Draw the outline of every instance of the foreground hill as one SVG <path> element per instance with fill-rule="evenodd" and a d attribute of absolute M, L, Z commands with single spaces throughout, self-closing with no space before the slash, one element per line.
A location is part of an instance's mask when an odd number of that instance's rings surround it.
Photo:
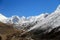
<path fill-rule="evenodd" d="M 0 22 L 0 40 L 10 40 L 12 37 L 20 34 L 20 32 L 23 32 L 18 30 L 17 30 L 13 28 L 13 25 L 8 25 Z"/>

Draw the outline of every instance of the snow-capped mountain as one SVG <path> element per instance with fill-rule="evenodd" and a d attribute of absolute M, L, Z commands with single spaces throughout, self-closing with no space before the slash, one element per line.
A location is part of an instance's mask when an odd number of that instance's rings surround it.
<path fill-rule="evenodd" d="M 47 30 L 45 31 L 49 32 L 53 29 L 59 26 L 60 26 L 60 5 L 59 5 L 56 10 L 47 16 L 44 20 L 40 21 L 35 25 L 29 29 L 28 30 L 28 31 L 35 30 Z"/>
<path fill-rule="evenodd" d="M 44 13 L 36 16 L 24 17 L 25 16 L 20 17 L 15 15 L 16 16 L 8 17 L 3 16 L 5 15 L 0 14 L 0 21 L 7 24 L 14 24 L 14 27 L 18 28 L 18 29 L 26 27 L 32 27 L 27 30 L 30 31 L 35 29 L 39 29 L 42 30 L 40 29 L 47 30 L 49 28 L 53 29 L 54 28 L 58 26 L 60 26 L 60 4 L 55 11 L 50 14 L 48 13 Z M 51 26 L 51 27 L 50 28 L 50 26 Z M 50 29 L 49 30 L 50 32 Z"/>
<path fill-rule="evenodd" d="M 39 36 L 39 39 L 40 37 L 44 37 L 44 35 L 46 35 L 45 37 L 47 36 L 48 39 L 49 35 L 51 36 L 52 34 L 55 34 L 54 37 L 56 34 L 55 33 L 57 33 L 58 34 L 60 32 L 60 4 L 55 11 L 45 17 L 43 16 L 41 18 L 39 17 L 40 19 L 38 19 L 40 21 L 23 33 L 21 34 L 21 36 L 25 35 L 26 33 L 32 32 L 33 34 L 35 34 L 35 36 L 37 36 L 38 37 Z M 42 18 L 42 20 L 41 19 Z M 36 34 L 35 34 L 36 33 Z M 37 35 L 38 35 L 38 36 Z M 47 35 L 48 35 L 48 36 Z"/>
<path fill-rule="evenodd" d="M 40 21 L 41 21 L 46 18 L 49 14 L 47 13 L 45 14 L 41 14 L 37 16 L 33 16 L 27 17 L 27 18 L 23 16 L 21 17 L 15 15 L 11 17 L 5 17 L 5 16 L 1 14 L 0 17 L 1 18 L 0 21 L 7 24 L 14 24 L 14 25 L 18 27 L 16 28 L 21 28 L 23 26 L 24 27 L 33 26 L 39 22 Z M 3 20 L 4 20 L 4 21 L 3 22 Z"/>
<path fill-rule="evenodd" d="M 0 14 L 0 22 L 6 23 L 7 17 L 3 16 L 5 15 Z"/>
<path fill-rule="evenodd" d="M 27 17 L 22 16 L 22 17 L 14 15 L 15 16 L 9 17 L 5 17 L 4 15 L 0 14 L 0 22 L 4 22 L 0 24 L 3 24 L 2 26 L 5 25 L 4 27 L 5 27 L 7 23 L 8 25 L 9 23 L 9 26 L 12 26 L 10 25 L 11 23 L 12 25 L 13 28 L 17 28 L 17 29 L 21 30 L 21 29 L 25 31 L 20 35 L 19 34 L 20 37 L 24 35 L 24 34 L 28 34 L 29 32 L 33 34 L 34 35 L 32 35 L 29 34 L 28 38 L 29 36 L 33 38 L 33 37 L 37 38 L 36 37 L 39 38 L 39 39 L 40 40 L 41 37 L 42 38 L 48 38 L 46 39 L 51 38 L 52 38 L 53 35 L 54 39 L 56 36 L 58 40 L 58 37 L 60 40 L 60 4 L 55 11 L 49 14 L 50 13 L 43 13 L 39 15 L 35 16 L 31 16 Z M 4 24 L 4 23 L 5 23 L 5 24 Z M 9 27 L 8 27 L 8 28 L 9 28 Z M 38 40 L 38 39 L 37 39 L 37 40 Z"/>

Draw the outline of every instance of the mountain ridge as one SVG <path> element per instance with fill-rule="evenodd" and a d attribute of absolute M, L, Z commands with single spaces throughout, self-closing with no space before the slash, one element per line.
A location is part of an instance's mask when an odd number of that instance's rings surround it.
<path fill-rule="evenodd" d="M 7 40 L 10 40 L 12 38 L 16 38 L 14 37 L 20 38 L 22 38 L 18 40 L 26 40 L 23 38 L 28 38 L 29 39 L 30 37 L 30 40 L 33 40 L 31 39 L 36 40 L 41 40 L 39 39 L 44 40 L 59 40 L 60 38 L 60 4 L 55 11 L 50 14 L 47 13 L 36 16 L 27 17 L 27 18 L 23 16 L 23 17 L 16 16 L 16 15 L 8 18 L 8 17 L 3 16 L 5 15 L 0 14 L 0 32 L 5 32 L 6 34 L 6 32 L 9 33 L 10 33 L 10 31 L 13 33 L 10 35 L 8 35 Z M 19 32 L 16 31 L 17 29 L 18 31 Z M 2 17 L 3 17 L 3 18 L 2 19 Z M 2 29 L 1 30 L 1 28 L 2 28 Z M 8 30 L 7 31 L 7 29 L 8 29 Z M 11 30 L 11 29 L 12 29 L 13 30 Z M 14 31 L 14 29 L 15 29 L 15 30 Z M 20 32 L 21 31 L 23 32 Z M 3 33 L 0 33 L 1 34 Z M 11 38 L 10 39 L 10 37 L 11 37 Z"/>

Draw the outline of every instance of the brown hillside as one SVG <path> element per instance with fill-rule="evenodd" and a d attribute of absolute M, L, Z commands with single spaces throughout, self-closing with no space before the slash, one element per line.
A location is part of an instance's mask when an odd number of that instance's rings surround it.
<path fill-rule="evenodd" d="M 13 25 L 8 25 L 0 22 L 0 40 L 2 39 L 3 40 L 10 40 L 13 36 L 21 34 L 19 33 L 22 32 L 22 31 L 17 30 L 13 28 Z"/>
<path fill-rule="evenodd" d="M 18 30 L 14 28 L 13 29 L 13 25 L 8 25 L 0 22 L 0 40 L 31 40 L 31 37 L 30 39 L 26 37 L 22 37 L 18 36 L 22 34 L 21 33 L 25 32 L 22 30 Z"/>

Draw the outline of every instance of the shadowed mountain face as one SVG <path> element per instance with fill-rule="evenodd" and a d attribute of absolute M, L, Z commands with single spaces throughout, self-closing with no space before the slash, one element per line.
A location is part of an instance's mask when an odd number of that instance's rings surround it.
<path fill-rule="evenodd" d="M 53 29 L 49 32 L 46 32 L 46 30 L 34 30 L 27 32 L 22 35 L 20 36 L 24 38 L 24 37 L 28 37 L 26 38 L 30 37 L 34 40 L 60 40 L 60 26 L 57 27 Z"/>
<path fill-rule="evenodd" d="M 32 32 L 31 30 L 32 36 L 32 38 L 35 40 L 60 40 L 60 26 L 58 26 L 58 27 L 53 29 L 49 32 L 46 32 L 42 30 L 38 31 L 40 30 L 36 30 L 34 33 L 34 31 Z M 44 32 L 45 32 L 45 33 L 44 34 Z"/>

